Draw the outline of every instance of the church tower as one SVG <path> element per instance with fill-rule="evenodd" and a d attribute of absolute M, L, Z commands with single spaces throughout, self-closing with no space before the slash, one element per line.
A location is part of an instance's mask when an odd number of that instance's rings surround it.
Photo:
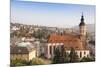
<path fill-rule="evenodd" d="M 86 34 L 87 31 L 85 22 L 84 21 L 84 17 L 82 13 L 81 20 L 81 21 L 79 25 L 80 31 L 80 37 L 81 39 L 85 38 Z"/>

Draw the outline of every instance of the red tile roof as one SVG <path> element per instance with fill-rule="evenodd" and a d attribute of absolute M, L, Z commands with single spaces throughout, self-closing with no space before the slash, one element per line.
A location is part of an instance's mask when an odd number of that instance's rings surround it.
<path fill-rule="evenodd" d="M 50 35 L 50 36 L 48 40 L 48 43 L 63 43 L 66 50 L 70 50 L 72 47 L 77 50 L 84 50 L 85 49 L 83 44 L 78 35 L 70 35 L 72 34 L 68 35 L 63 35 L 54 34 Z"/>

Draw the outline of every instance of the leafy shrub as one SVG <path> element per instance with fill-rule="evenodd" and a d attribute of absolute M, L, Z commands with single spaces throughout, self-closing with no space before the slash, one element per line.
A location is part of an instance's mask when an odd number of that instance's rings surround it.
<path fill-rule="evenodd" d="M 80 62 L 88 62 L 95 61 L 95 58 L 91 57 L 83 57 Z"/>
<path fill-rule="evenodd" d="M 39 58 L 35 58 L 30 62 L 35 65 L 39 65 L 42 64 L 40 65 L 45 64 L 45 61 L 43 59 Z"/>

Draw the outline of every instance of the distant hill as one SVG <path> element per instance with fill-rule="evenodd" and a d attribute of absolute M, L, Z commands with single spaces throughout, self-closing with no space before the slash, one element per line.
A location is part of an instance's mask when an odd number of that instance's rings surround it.
<path fill-rule="evenodd" d="M 91 32 L 95 32 L 95 24 L 88 24 L 87 27 L 88 31 Z"/>
<path fill-rule="evenodd" d="M 93 33 L 95 33 L 95 24 L 87 24 L 87 26 L 88 32 Z M 79 30 L 79 27 L 77 26 L 75 26 L 71 28 L 74 28 L 72 29 Z"/>

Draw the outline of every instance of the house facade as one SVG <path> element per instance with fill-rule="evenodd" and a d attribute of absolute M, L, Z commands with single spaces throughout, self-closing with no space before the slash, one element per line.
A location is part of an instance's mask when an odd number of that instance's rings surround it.
<path fill-rule="evenodd" d="M 36 50 L 32 48 L 26 47 L 22 47 L 14 46 L 16 47 L 11 47 L 10 54 L 11 55 L 10 58 L 12 60 L 20 59 L 18 60 L 22 59 L 20 60 L 25 60 L 29 61 L 33 59 L 34 58 L 36 58 Z"/>

